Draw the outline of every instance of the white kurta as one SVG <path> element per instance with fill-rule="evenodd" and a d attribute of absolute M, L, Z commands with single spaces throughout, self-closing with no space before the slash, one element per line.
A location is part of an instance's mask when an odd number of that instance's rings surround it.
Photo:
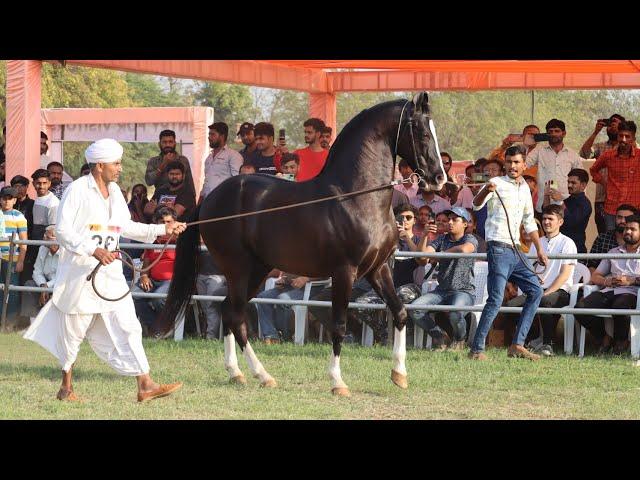
<path fill-rule="evenodd" d="M 130 295 L 117 302 L 111 302 L 100 299 L 86 279 L 99 262 L 92 255 L 97 247 L 115 250 L 120 235 L 150 244 L 159 236 L 165 233 L 165 225 L 149 225 L 133 222 L 125 200 L 117 184 L 109 183 L 109 199 L 104 199 L 93 176 L 89 174 L 74 181 L 66 190 L 59 205 L 56 226 L 57 239 L 61 247 L 60 256 L 52 298 L 41 311 L 23 337 L 35 341 L 57 357 L 62 368 L 67 372 L 75 360 L 81 343 L 86 336 L 98 356 L 109 363 L 115 370 L 124 375 L 140 375 L 149 372 L 149 367 L 142 345 L 142 329 L 136 317 L 133 301 Z M 96 277 L 96 286 L 102 294 L 111 297 L 121 296 L 128 288 L 122 269 L 122 262 L 116 261 L 107 266 L 103 266 Z"/>

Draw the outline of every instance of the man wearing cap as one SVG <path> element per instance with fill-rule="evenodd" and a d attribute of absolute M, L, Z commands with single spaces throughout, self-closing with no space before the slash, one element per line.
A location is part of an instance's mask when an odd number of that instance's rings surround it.
<path fill-rule="evenodd" d="M 412 305 L 440 305 L 470 306 L 475 303 L 474 258 L 439 259 L 438 282 L 436 289 L 416 299 Z M 428 253 L 436 252 L 457 253 L 476 253 L 478 245 L 475 236 L 464 233 L 471 219 L 469 212 L 461 207 L 454 207 L 444 211 L 449 219 L 449 233 L 439 236 L 432 242 L 428 244 L 428 236 L 424 236 L 419 246 L 421 251 Z M 466 329 L 465 312 L 455 311 L 447 312 L 448 324 L 442 325 L 452 340 L 451 349 L 463 349 L 466 335 Z M 411 310 L 409 314 L 415 323 L 429 332 L 433 331 L 437 325 L 428 312 L 417 310 Z M 417 258 L 418 263 L 425 265 L 429 262 L 428 257 Z"/>
<path fill-rule="evenodd" d="M 63 370 L 62 384 L 56 398 L 63 400 L 77 400 L 71 383 L 72 369 L 82 341 L 86 338 L 97 355 L 123 376 L 136 376 L 139 402 L 167 395 L 180 388 L 182 383 L 163 385 L 155 383 L 149 375 L 149 366 L 142 344 L 142 330 L 130 295 L 116 302 L 102 300 L 96 292 L 113 297 L 121 295 L 129 289 L 123 276 L 122 265 L 113 252 L 121 235 L 146 243 L 151 243 L 160 235 L 182 233 L 186 224 L 177 222 L 170 225 L 149 225 L 133 222 L 125 200 L 116 182 L 122 169 L 123 147 L 113 139 L 101 139 L 89 146 L 85 152 L 86 161 L 91 165 L 91 173 L 76 180 L 68 187 L 58 210 L 56 225 L 56 237 L 62 248 L 52 298 L 42 309 L 23 337 L 41 345 L 57 358 Z M 100 262 L 103 266 L 95 277 L 95 291 L 87 277 Z"/>
<path fill-rule="evenodd" d="M 240 127 L 237 133 L 237 135 L 245 146 L 242 150 L 239 151 L 243 158 L 245 163 L 253 163 L 254 159 L 259 155 L 259 151 L 257 149 L 254 132 L 254 124 L 245 121 Z"/>
<path fill-rule="evenodd" d="M 228 127 L 226 123 L 222 122 L 217 122 L 209 125 L 209 143 L 212 150 L 210 154 L 205 160 L 204 173 L 204 182 L 200 197 L 200 202 L 214 189 L 226 179 L 239 174 L 240 167 L 243 163 L 243 158 L 241 154 L 226 145 L 228 137 Z"/>
<path fill-rule="evenodd" d="M 156 189 L 170 186 L 169 185 L 168 177 L 166 168 L 168 164 L 176 160 L 183 164 L 185 171 L 185 185 L 195 193 L 195 189 L 189 161 L 187 157 L 178 154 L 176 150 L 176 135 L 174 131 L 170 130 L 163 130 L 159 135 L 159 141 L 160 155 L 149 159 L 147 165 L 145 176 L 145 181 L 148 186 L 154 185 Z"/>

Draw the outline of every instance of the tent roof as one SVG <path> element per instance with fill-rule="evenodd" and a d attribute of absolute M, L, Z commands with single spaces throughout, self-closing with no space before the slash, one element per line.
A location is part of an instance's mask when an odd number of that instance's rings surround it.
<path fill-rule="evenodd" d="M 530 89 L 587 89 L 640 88 L 640 60 L 454 60 L 215 60 L 67 60 L 70 64 L 176 77 L 244 84 L 265 87 L 299 90 L 314 93 L 327 93 L 345 91 L 455 90 Z"/>

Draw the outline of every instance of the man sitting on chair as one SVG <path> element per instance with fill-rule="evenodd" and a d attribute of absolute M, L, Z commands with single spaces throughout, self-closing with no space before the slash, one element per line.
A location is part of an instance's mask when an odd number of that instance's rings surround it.
<path fill-rule="evenodd" d="M 604 288 L 583 298 L 577 302 L 576 308 L 595 308 L 636 309 L 638 289 L 640 285 L 640 259 L 603 259 L 591 276 L 591 283 Z M 606 332 L 604 326 L 605 317 L 590 315 L 582 315 L 576 314 L 575 319 L 593 335 L 598 343 L 599 353 L 606 353 L 610 351 L 614 339 L 613 354 L 620 354 L 629 347 L 628 339 L 630 320 L 629 315 L 619 315 L 613 316 L 614 323 L 613 340 Z M 640 253 L 640 215 L 632 215 L 627 217 L 623 235 L 624 245 L 612 248 L 608 253 Z"/>
<path fill-rule="evenodd" d="M 439 260 L 438 285 L 435 290 L 419 297 L 411 304 L 416 305 L 434 305 L 439 304 L 459 306 L 470 306 L 475 303 L 474 258 L 453 258 Z M 461 207 L 454 207 L 444 212 L 449 216 L 449 232 L 427 245 L 425 239 L 420 243 L 421 251 L 428 253 L 434 252 L 459 253 L 477 253 L 477 241 L 474 235 L 464 233 L 471 219 L 468 211 Z M 452 339 L 451 349 L 463 349 L 466 335 L 466 329 L 465 312 L 451 311 L 448 314 L 448 325 L 442 325 Z M 433 331 L 435 324 L 429 313 L 422 310 L 411 310 L 409 314 L 416 324 L 429 332 Z M 416 260 L 421 263 L 427 263 L 427 256 Z"/>
<path fill-rule="evenodd" d="M 560 308 L 569 305 L 569 289 L 572 282 L 573 271 L 576 263 L 576 259 L 551 259 L 545 270 L 540 276 L 544 292 L 539 306 L 545 308 Z M 540 239 L 540 243 L 547 254 L 577 254 L 577 247 L 573 240 L 559 232 L 564 220 L 564 207 L 560 205 L 549 205 L 543 208 L 542 225 L 546 235 Z M 539 314 L 542 329 L 543 343 L 536 352 L 544 356 L 553 356 L 553 339 L 559 318 L 558 314 Z M 522 307 L 526 300 L 526 295 L 522 294 L 509 301 L 505 306 L 512 307 Z M 505 313 L 505 317 L 510 319 L 516 324 L 520 314 Z M 536 246 L 532 245 L 529 254 L 536 254 Z M 530 330 L 529 337 L 534 329 Z"/>
<path fill-rule="evenodd" d="M 284 337 L 290 337 L 289 318 L 291 310 L 291 305 L 256 304 L 261 335 L 267 345 L 281 343 L 280 332 L 282 332 Z M 280 273 L 276 281 L 275 288 L 269 289 L 259 293 L 256 298 L 264 298 L 286 300 L 302 300 L 304 295 L 304 289 L 307 282 L 314 280 L 304 276 L 298 276 L 274 270 L 271 274 Z"/>

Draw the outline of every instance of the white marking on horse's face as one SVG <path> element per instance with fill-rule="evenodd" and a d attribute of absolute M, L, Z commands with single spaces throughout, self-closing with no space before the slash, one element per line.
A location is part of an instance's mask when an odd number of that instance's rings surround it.
<path fill-rule="evenodd" d="M 443 165 L 436 133 L 435 125 L 432 119 L 430 117 L 429 122 L 429 128 L 433 138 L 435 144 L 438 160 L 438 164 L 440 171 L 444 177 L 444 181 L 442 183 L 438 183 L 438 187 L 437 190 L 440 190 L 446 181 L 447 176 Z"/>

